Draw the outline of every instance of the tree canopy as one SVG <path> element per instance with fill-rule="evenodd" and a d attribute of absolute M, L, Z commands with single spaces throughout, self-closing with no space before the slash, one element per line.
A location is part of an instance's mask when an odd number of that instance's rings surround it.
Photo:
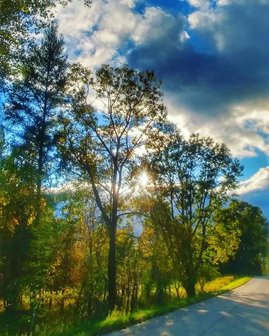
<path fill-rule="evenodd" d="M 180 135 L 177 130 L 172 127 L 173 131 L 163 149 L 163 142 L 157 153 L 153 153 L 150 165 L 156 177 L 155 187 L 158 194 L 156 207 L 153 211 L 153 220 L 158 226 L 165 238 L 174 257 L 174 264 L 178 271 L 188 294 L 193 295 L 195 291 L 194 287 L 200 267 L 202 266 L 209 243 L 209 238 L 215 231 L 212 227 L 214 214 L 228 199 L 228 193 L 235 188 L 237 180 L 241 173 L 242 167 L 238 161 L 232 157 L 227 147 L 223 144 L 216 143 L 209 137 L 203 138 L 196 134 L 192 135 L 188 140 L 184 140 Z M 226 252 L 233 254 L 233 248 Z M 167 213 L 166 218 L 161 213 Z M 169 133 L 172 128 L 168 127 Z"/>
<path fill-rule="evenodd" d="M 222 209 L 218 215 L 218 219 L 220 222 L 233 223 L 239 231 L 240 241 L 239 246 L 234 257 L 222 266 L 224 271 L 229 272 L 243 274 L 255 274 L 262 275 L 265 267 L 266 257 L 268 253 L 268 221 L 264 216 L 260 208 L 254 206 L 246 202 L 235 200 L 233 200 L 227 208 Z"/>

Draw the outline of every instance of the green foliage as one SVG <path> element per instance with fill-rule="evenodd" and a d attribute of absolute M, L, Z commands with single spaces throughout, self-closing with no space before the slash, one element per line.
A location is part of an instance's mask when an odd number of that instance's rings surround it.
<path fill-rule="evenodd" d="M 209 228 L 209 232 L 207 242 L 207 248 L 205 252 L 204 259 L 210 262 L 211 264 L 216 265 L 222 264 L 226 262 L 231 258 L 233 258 L 238 249 L 240 241 L 240 231 L 235 223 L 223 222 L 219 219 L 219 211 L 217 211 L 214 217 L 214 224 Z M 220 208 L 220 213 L 222 210 Z"/>
<path fill-rule="evenodd" d="M 152 216 L 152 222 L 161 233 L 173 258 L 174 266 L 189 295 L 194 295 L 198 272 L 205 258 L 210 258 L 209 250 L 211 250 L 211 262 L 223 261 L 236 249 L 236 237 L 234 238 L 233 247 L 227 250 L 218 246 L 219 238 L 229 237 L 228 231 L 222 230 L 219 225 L 215 225 L 213 219 L 215 213 L 228 198 L 228 192 L 234 189 L 242 168 L 238 160 L 232 158 L 228 149 L 225 145 L 216 143 L 210 138 L 201 138 L 196 134 L 192 135 L 189 140 L 183 140 L 178 131 L 168 124 L 165 130 L 170 136 L 154 152 L 150 161 L 150 167 L 156 173 L 157 182 L 155 188 L 158 192 Z M 228 244 L 225 238 L 223 245 Z"/>
<path fill-rule="evenodd" d="M 204 292 L 205 284 L 210 281 L 218 277 L 220 274 L 217 269 L 217 268 L 212 266 L 212 265 L 205 263 L 203 263 L 198 272 L 198 276 L 197 276 L 200 287 L 202 292 Z"/>
<path fill-rule="evenodd" d="M 227 208 L 221 210 L 220 215 L 221 222 L 227 225 L 233 225 L 239 232 L 240 241 L 239 243 L 239 247 L 234 257 L 223 266 L 223 271 L 244 274 L 262 274 L 264 270 L 266 257 L 268 254 L 268 222 L 258 207 L 255 207 L 245 202 L 241 202 L 234 199 Z"/>
<path fill-rule="evenodd" d="M 30 227 L 36 216 L 35 210 L 34 187 L 33 178 L 35 174 L 34 170 L 29 164 L 25 163 L 21 157 L 16 157 L 14 153 L 8 157 L 1 160 L 0 165 L 0 246 L 0 297 L 3 299 L 6 309 L 17 309 L 21 302 L 23 291 L 26 285 L 26 278 L 29 271 L 28 262 L 30 251 L 30 244 L 32 240 L 32 233 Z"/>
<path fill-rule="evenodd" d="M 44 290 L 55 290 L 52 284 L 53 280 L 51 273 L 52 264 L 59 249 L 58 245 L 61 239 L 62 235 L 63 224 L 54 216 L 53 206 L 49 205 L 46 198 L 42 196 L 42 212 L 38 222 L 34 221 L 31 227 L 31 230 L 33 237 L 31 244 L 31 255 L 27 285 L 30 292 L 36 294 Z"/>
<path fill-rule="evenodd" d="M 85 90 L 85 85 L 89 71 L 75 66 L 72 78 L 75 80 L 73 87 L 79 87 L 76 91 L 71 91 L 71 108 L 62 115 L 62 135 L 60 139 L 60 149 L 64 159 L 74 165 L 84 176 L 91 187 L 98 207 L 109 234 L 108 291 L 109 304 L 111 309 L 115 307 L 117 299 L 116 282 L 116 233 L 124 202 L 122 195 L 123 190 L 129 184 L 133 167 L 138 164 L 137 150 L 145 144 L 154 125 L 165 117 L 165 108 L 161 100 L 160 85 L 152 72 L 142 72 L 130 69 L 126 66 L 119 68 L 104 65 L 92 76 L 88 80 L 92 94 L 88 98 L 88 90 Z M 88 103 L 90 97 L 98 105 L 97 110 Z"/>
<path fill-rule="evenodd" d="M 146 264 L 144 268 L 144 272 L 143 281 L 141 285 L 142 289 L 141 298 L 142 303 L 146 305 L 150 303 L 163 303 L 171 294 L 171 287 L 176 277 L 168 250 L 165 244 L 156 231 L 150 225 L 150 221 L 147 221 L 140 238 L 140 242 L 143 248 L 142 253 L 143 251 L 142 257 L 146 258 Z"/>
<path fill-rule="evenodd" d="M 7 288 L 10 287 L 14 297 L 12 308 L 18 309 L 22 307 L 21 297 L 23 292 L 30 292 L 31 300 L 30 308 L 34 310 L 38 302 L 37 297 L 39 291 L 48 286 L 48 274 L 56 247 L 57 230 L 51 209 L 47 205 L 47 200 L 42 194 L 42 185 L 48 176 L 49 168 L 53 168 L 50 160 L 57 137 L 55 130 L 56 112 L 63 100 L 67 66 L 66 57 L 63 53 L 63 39 L 57 37 L 57 28 L 53 23 L 46 31 L 43 39 L 40 44 L 36 43 L 32 44 L 26 56 L 22 56 L 20 76 L 11 82 L 8 89 L 7 100 L 5 104 L 5 117 L 6 125 L 17 134 L 13 140 L 14 156 L 8 160 L 13 160 L 13 165 L 6 168 L 3 177 L 4 183 L 8 184 L 7 189 L 10 195 L 4 195 L 4 212 L 9 228 L 12 233 L 3 241 L 3 252 L 1 256 L 5 260 L 4 265 L 10 268 L 4 270 L 5 274 L 3 286 L 3 292 L 8 293 Z M 9 258 L 4 256 L 10 249 Z M 10 305 L 8 297 L 3 299 Z M 12 273 L 12 279 L 7 277 Z"/>

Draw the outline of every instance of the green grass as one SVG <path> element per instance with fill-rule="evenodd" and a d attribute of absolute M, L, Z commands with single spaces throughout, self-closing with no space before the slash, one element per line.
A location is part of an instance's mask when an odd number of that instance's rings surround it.
<path fill-rule="evenodd" d="M 229 291 L 241 286 L 246 283 L 250 280 L 250 277 L 239 277 L 221 288 L 221 292 L 223 292 L 221 293 Z"/>
<path fill-rule="evenodd" d="M 155 306 L 145 309 L 140 309 L 129 314 L 124 314 L 120 312 L 115 312 L 99 324 L 99 332 L 103 332 L 115 330 L 137 323 L 138 323 L 153 317 L 162 315 L 175 310 L 204 300 L 214 296 L 222 294 L 228 291 L 236 288 L 246 283 L 250 280 L 250 277 L 240 277 L 236 278 L 232 276 L 226 277 L 221 277 L 208 283 L 206 290 L 211 289 L 207 292 L 199 293 L 197 296 L 190 298 L 173 299 L 170 303 L 163 305 Z M 93 333 L 92 336 L 97 335 Z"/>
<path fill-rule="evenodd" d="M 226 292 L 242 285 L 249 281 L 250 277 L 244 277 L 225 276 L 216 279 L 206 284 L 204 293 L 200 292 L 197 296 L 190 298 L 174 298 L 168 303 L 161 305 L 152 306 L 144 309 L 140 309 L 128 314 L 119 311 L 115 311 L 104 319 L 94 320 L 82 320 L 76 322 L 68 321 L 57 321 L 49 325 L 41 324 L 35 327 L 34 335 L 43 336 L 94 336 L 113 331 L 138 323 L 156 316 L 159 316 L 175 310 Z M 2 336 L 24 335 L 19 333 L 6 333 L 8 334 Z"/>

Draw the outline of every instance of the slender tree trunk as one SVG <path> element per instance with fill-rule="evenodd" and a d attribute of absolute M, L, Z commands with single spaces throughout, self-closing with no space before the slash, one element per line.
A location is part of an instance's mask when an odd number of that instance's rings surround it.
<path fill-rule="evenodd" d="M 177 298 L 181 297 L 180 296 L 179 291 L 179 287 L 177 286 L 175 286 L 176 294 Z"/>
<path fill-rule="evenodd" d="M 106 301 L 107 293 L 107 280 L 105 276 L 104 278 L 104 284 L 103 297 L 103 301 Z"/>
<path fill-rule="evenodd" d="M 37 185 L 36 204 L 36 223 L 39 224 L 41 215 L 41 211 L 42 207 L 41 203 L 42 193 L 42 189 L 43 171 L 43 139 L 42 142 L 40 145 L 38 153 L 38 173 L 36 185 Z"/>
<path fill-rule="evenodd" d="M 184 251 L 184 267 L 185 271 L 184 272 L 184 277 L 183 286 L 187 293 L 187 297 L 191 297 L 195 296 L 195 286 L 196 282 L 197 272 L 195 269 L 194 260 L 193 261 L 194 255 L 193 242 L 191 225 L 187 225 L 185 234 Z"/>
<path fill-rule="evenodd" d="M 116 225 L 112 225 L 114 226 L 110 228 L 109 233 L 110 237 L 109 246 L 108 270 L 108 294 L 109 312 L 113 311 L 116 305 L 117 296 L 116 287 Z"/>
<path fill-rule="evenodd" d="M 45 154 L 44 149 L 45 151 L 45 138 L 47 125 L 46 124 L 46 118 L 48 113 L 47 109 L 48 101 L 48 84 L 46 83 L 45 99 L 43 108 L 42 117 L 42 123 L 41 128 L 39 134 L 38 157 L 38 169 L 37 174 L 38 172 L 37 181 L 37 190 L 36 209 L 37 213 L 36 216 L 36 220 L 37 224 L 39 224 L 41 216 L 42 207 L 41 203 L 42 193 L 42 186 L 44 169 L 45 157 L 44 159 Z M 47 83 L 48 81 L 48 73 L 47 75 Z"/>
<path fill-rule="evenodd" d="M 188 298 L 189 297 L 194 297 L 196 295 L 195 288 L 195 282 L 193 278 L 188 278 L 185 284 L 184 285 L 185 290 L 186 290 Z"/>

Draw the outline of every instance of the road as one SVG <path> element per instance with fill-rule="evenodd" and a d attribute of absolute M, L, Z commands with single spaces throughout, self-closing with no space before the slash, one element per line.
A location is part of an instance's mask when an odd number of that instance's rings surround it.
<path fill-rule="evenodd" d="M 269 278 L 260 277 L 252 279 L 246 284 L 228 293 L 190 306 L 150 320 L 120 331 L 112 333 L 106 336 L 269 336 Z"/>

